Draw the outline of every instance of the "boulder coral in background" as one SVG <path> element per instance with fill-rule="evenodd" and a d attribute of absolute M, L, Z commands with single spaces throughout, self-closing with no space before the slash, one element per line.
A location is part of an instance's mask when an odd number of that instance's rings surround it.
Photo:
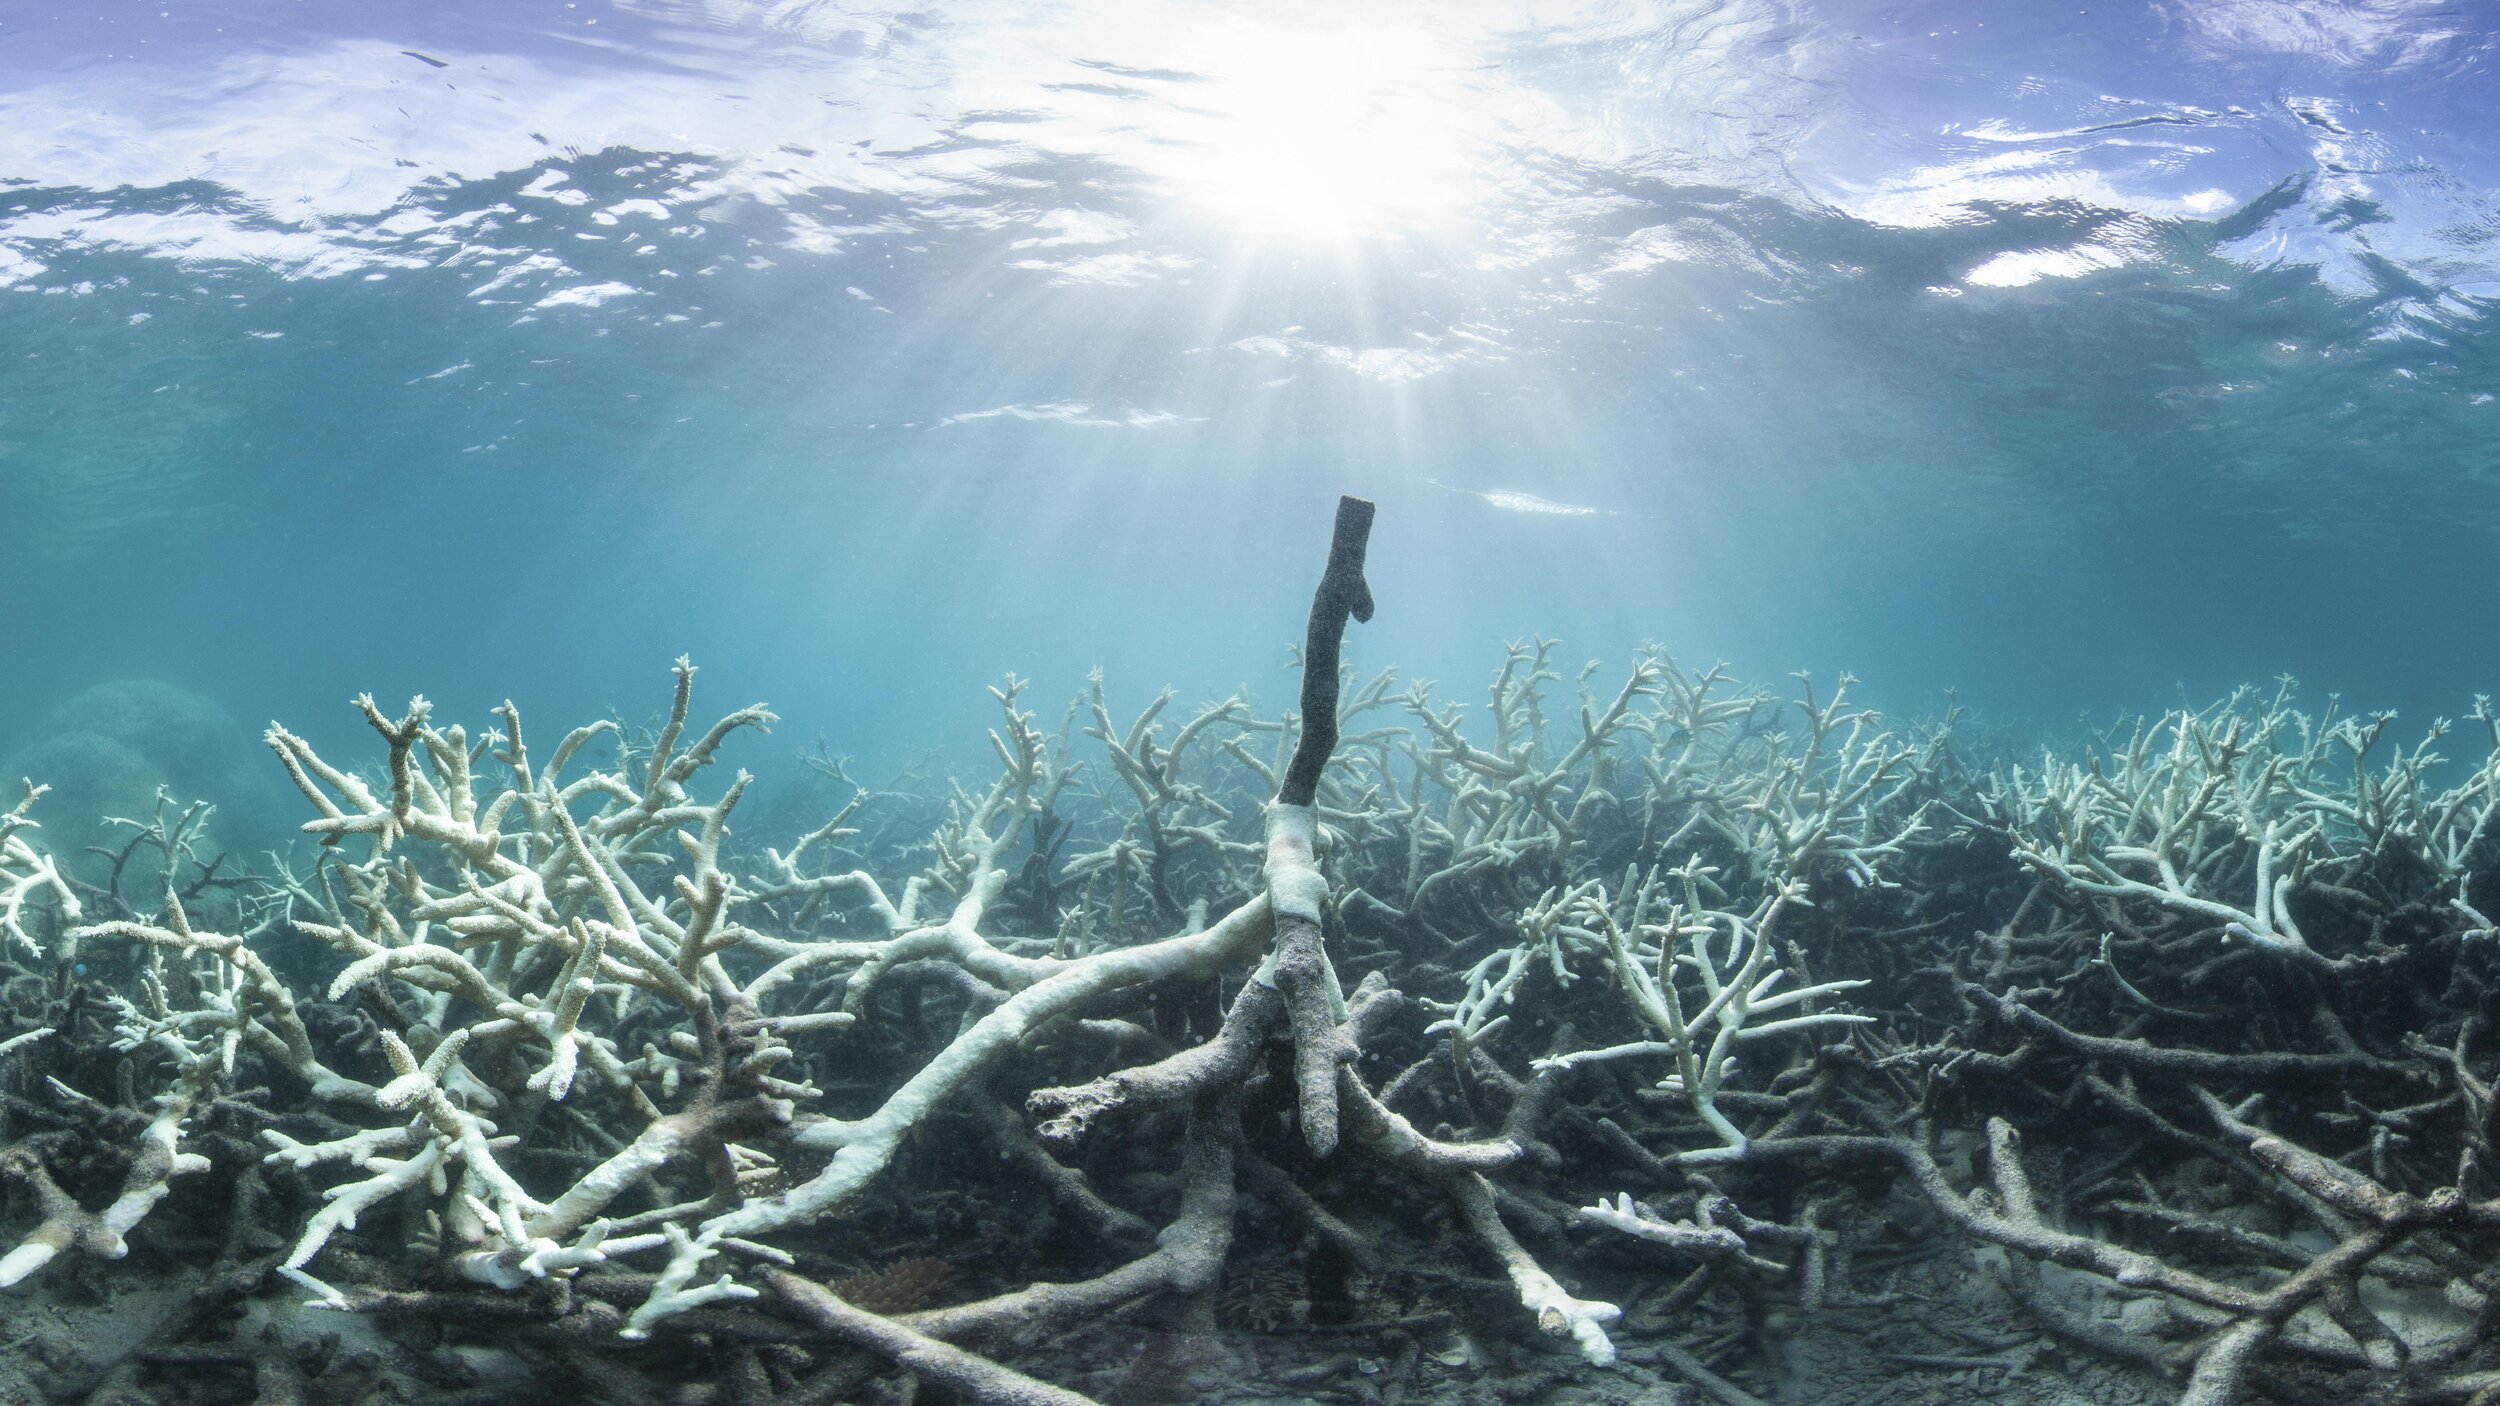
<path fill-rule="evenodd" d="M 108 824 L 112 817 L 143 820 L 152 813 L 160 786 L 177 801 L 210 800 L 217 808 L 205 825 L 204 853 L 229 852 L 236 863 L 285 844 L 294 832 L 255 732 L 210 697 L 162 680 L 123 680 L 94 685 L 59 704 L 0 761 L 0 776 L 37 778 L 50 787 L 40 811 L 41 829 L 28 833 L 33 844 L 58 856 L 72 876 L 94 883 L 110 864 L 90 846 L 113 848 L 131 832 Z"/>

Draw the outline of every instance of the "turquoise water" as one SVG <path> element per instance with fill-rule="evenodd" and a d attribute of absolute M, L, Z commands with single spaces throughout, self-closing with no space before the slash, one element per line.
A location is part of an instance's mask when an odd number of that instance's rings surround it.
<path fill-rule="evenodd" d="M 2425 717 L 2492 685 L 2471 626 L 2492 610 L 2491 35 L 2443 9 L 2230 4 L 2007 15 L 1940 6 L 1455 7 L 1442 12 L 960 6 L 909 16 L 814 5 L 443 6 L 324 15 L 250 5 L 1 20 L 0 311 L 8 330 L 0 514 L 6 736 L 90 682 L 141 674 L 207 692 L 246 720 L 425 690 L 468 716 L 508 693 L 570 716 L 641 692 L 679 651 L 857 752 L 889 754 L 978 718 L 978 686 L 1013 668 L 1061 692 L 1096 662 L 1130 688 L 1273 686 L 1316 527 L 1338 490 L 1379 498 L 1382 620 L 1358 648 L 1432 677 L 1473 676 L 1499 638 L 1545 633 L 1594 658 L 1652 640 L 1762 676 L 1851 668 L 1896 708 L 1926 710 L 1948 686 L 1981 710 L 2028 719 L 2158 703 L 2280 673 Z"/>

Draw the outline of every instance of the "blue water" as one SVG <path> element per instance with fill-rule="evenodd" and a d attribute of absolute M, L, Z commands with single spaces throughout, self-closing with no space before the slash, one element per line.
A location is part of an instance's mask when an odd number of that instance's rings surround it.
<path fill-rule="evenodd" d="M 952 5 L 914 14 L 808 3 L 448 4 L 337 7 L 246 1 L 0 17 L 0 752 L 42 736 L 61 701 L 109 680 L 157 679 L 320 738 L 354 736 L 351 694 L 426 695 L 467 720 L 509 695 L 547 725 L 662 706 L 672 657 L 696 655 L 710 703 L 770 700 L 784 732 L 740 761 L 770 769 L 811 736 L 880 762 L 977 737 L 986 684 L 1014 670 L 1055 701 L 1099 664 L 1124 696 L 1291 693 L 1286 664 L 1336 493 L 1380 500 L 1371 576 L 1382 610 L 1351 647 L 1472 696 L 1506 636 L 1558 635 L 1568 655 L 1621 659 L 1646 639 L 1757 678 L 1852 669 L 1890 710 L 1932 712 L 1949 687 L 1986 717 L 2052 723 L 2281 674 L 2420 720 L 2493 688 L 2495 367 L 2494 26 L 2471 9 L 2425 4 L 1316 6 Z"/>

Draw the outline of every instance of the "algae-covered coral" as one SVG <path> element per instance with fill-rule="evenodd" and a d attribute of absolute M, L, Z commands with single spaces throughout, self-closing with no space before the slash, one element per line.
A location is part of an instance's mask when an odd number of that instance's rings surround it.
<path fill-rule="evenodd" d="M 1123 723 L 1099 679 L 1052 727 L 1012 682 L 996 690 L 995 775 L 942 801 L 861 790 L 796 834 L 748 835 L 730 759 L 776 719 L 758 705 L 703 723 L 689 663 L 657 728 L 584 725 L 547 742 L 508 704 L 478 732 L 359 700 L 373 746 L 352 760 L 270 729 L 314 845 L 239 882 L 204 845 L 198 807 L 162 802 L 102 880 L 67 874 L 39 845 L 40 794 L 0 819 L 3 1280 L 78 1300 L 140 1304 L 139 1267 L 158 1270 L 143 1329 L 35 1348 L 20 1391 L 57 1400 L 498 1400 L 559 1374 L 603 1401 L 909 1400 L 915 1384 L 988 1403 L 1256 1399 L 1921 1400 L 2238 1400 L 2476 1400 L 2500 1393 L 2489 1324 L 2500 1207 L 2492 1162 L 2492 815 L 2500 806 L 2500 720 L 2477 704 L 2466 763 L 2393 743 L 2385 717 L 2303 713 L 2287 687 L 2125 724 L 2067 752 L 1974 754 L 1951 719 L 1903 729 L 1805 682 L 1786 700 L 1655 653 L 1567 686 L 1546 643 L 1512 647 L 1475 711 L 1384 675 L 1340 684 L 1325 619 L 1369 614 L 1338 570 L 1315 611 L 1304 710 L 1278 717 L 1233 698 L 1177 715 L 1167 693 Z"/>

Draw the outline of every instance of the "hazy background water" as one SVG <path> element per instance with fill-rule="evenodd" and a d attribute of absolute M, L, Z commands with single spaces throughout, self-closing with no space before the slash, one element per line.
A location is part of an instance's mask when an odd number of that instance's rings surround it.
<path fill-rule="evenodd" d="M 351 693 L 428 694 L 466 720 L 509 694 L 544 728 L 661 705 L 673 655 L 697 656 L 709 705 L 769 699 L 790 721 L 757 766 L 818 732 L 871 759 L 978 734 L 985 682 L 1019 671 L 1050 710 L 1098 663 L 1124 700 L 1252 687 L 1277 700 L 1336 492 L 1381 500 L 1372 572 L 1382 611 L 1354 648 L 1473 697 L 1505 636 L 1559 635 L 1567 657 L 1622 657 L 1644 639 L 1760 677 L 1854 669 L 1877 702 L 1926 712 L 1944 691 L 2009 720 L 2164 704 L 2280 673 L 2421 719 L 2495 687 L 2499 273 L 2492 23 L 2471 7 L 2423 3 L 1435 5 L 951 4 L 913 13 L 813 3 L 238 3 L 0 11 L 0 752 L 62 726 L 46 713 L 91 684 L 147 677 L 344 741 Z"/>

